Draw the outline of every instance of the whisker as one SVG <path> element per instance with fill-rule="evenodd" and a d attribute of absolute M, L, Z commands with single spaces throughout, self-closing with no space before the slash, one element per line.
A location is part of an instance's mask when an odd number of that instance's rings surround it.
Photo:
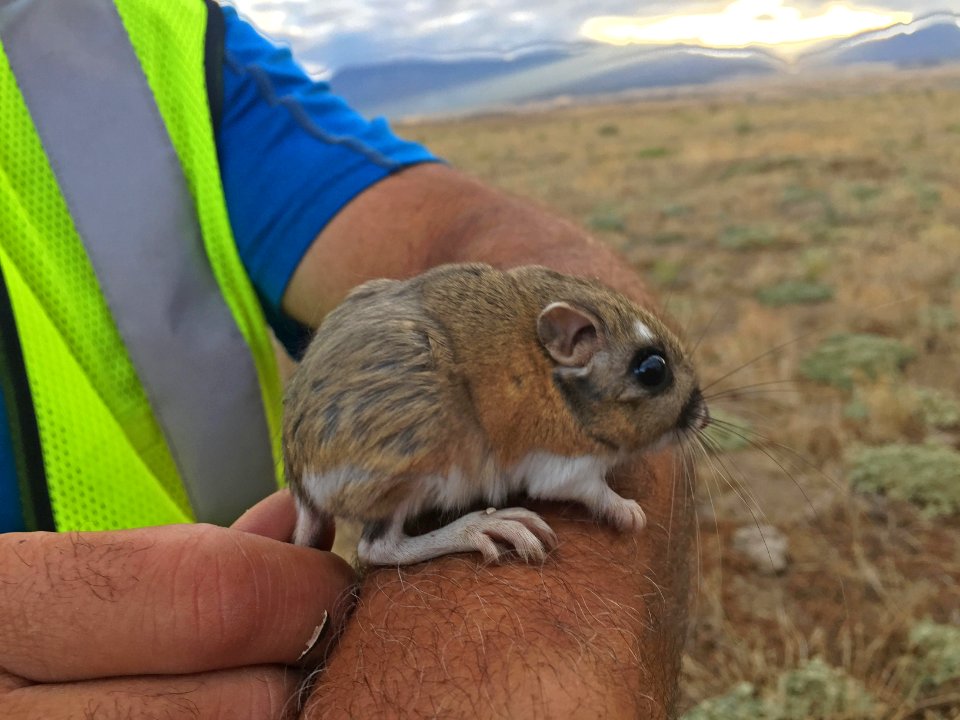
<path fill-rule="evenodd" d="M 770 386 L 779 385 L 793 384 L 793 380 L 776 380 L 754 383 L 742 386 L 720 390 L 714 393 L 704 395 L 705 400 L 710 400 L 727 396 L 734 395 L 758 388 L 769 388 Z M 775 390 L 799 392 L 799 389 L 795 387 L 789 387 L 785 388 L 771 388 Z"/>
<path fill-rule="evenodd" d="M 702 549 L 699 525 L 699 519 L 697 512 L 693 470 L 694 466 L 693 461 L 689 455 L 685 442 L 681 440 L 679 444 L 683 461 L 684 481 L 685 492 L 689 488 L 691 494 L 690 499 L 694 508 L 694 529 L 697 564 L 697 576 L 695 604 L 698 608 L 703 579 L 702 568 Z"/>
<path fill-rule="evenodd" d="M 749 512 L 763 544 L 771 566 L 775 565 L 774 560 L 760 521 L 762 519 L 764 525 L 773 525 L 770 521 L 756 497 L 749 488 L 748 484 L 743 480 L 737 478 L 735 474 L 719 454 L 712 458 L 727 470 L 728 477 L 725 479 L 741 500 Z M 755 513 L 750 504 L 745 501 L 742 494 L 737 489 L 738 485 L 757 509 Z"/>
<path fill-rule="evenodd" d="M 695 355 L 701 343 L 717 318 L 724 306 L 723 304 L 719 304 L 706 325 L 693 345 L 689 353 L 692 358 Z"/>
<path fill-rule="evenodd" d="M 790 478 L 801 494 L 812 513 L 818 526 L 822 529 L 823 525 L 818 513 L 809 496 L 800 483 L 794 474 L 789 471 L 779 459 L 770 452 L 759 442 L 743 432 L 738 431 L 737 426 L 727 423 L 721 422 L 719 425 L 728 432 L 746 441 L 749 445 L 762 453 L 769 459 L 786 475 Z"/>
<path fill-rule="evenodd" d="M 723 584 L 723 564 L 722 560 L 723 554 L 723 545 L 719 530 L 719 515 L 708 480 L 705 485 L 713 512 L 713 523 L 717 540 L 718 562 L 719 580 L 721 588 Z M 700 443 L 693 444 L 693 449 L 700 451 L 704 458 L 708 457 L 706 452 Z M 719 490 L 719 484 L 717 488 Z"/>
<path fill-rule="evenodd" d="M 735 412 L 737 416 L 747 416 L 754 419 L 758 423 L 766 427 L 770 422 L 770 416 L 769 411 L 766 412 L 746 406 L 736 406 Z M 715 417 L 711 415 L 711 425 L 714 424 Z M 744 430 L 750 430 L 750 428 L 742 426 L 737 426 Z M 730 422 L 722 418 L 717 418 L 722 422 Z M 718 422 L 718 430 L 720 426 Z"/>
<path fill-rule="evenodd" d="M 793 448 L 768 436 L 751 429 L 741 427 L 722 419 L 717 420 L 711 419 L 719 428 L 728 430 L 732 428 L 739 431 L 751 433 L 763 442 L 771 444 L 780 450 L 791 455 L 792 457 L 830 483 L 836 489 L 841 491 L 844 490 L 844 485 L 818 467 L 807 458 Z"/>
<path fill-rule="evenodd" d="M 825 539 L 829 538 L 824 522 L 804 489 L 796 477 L 787 471 L 771 454 L 767 452 L 756 443 L 749 443 L 762 452 L 787 474 L 800 492 L 812 513 L 814 525 L 821 536 Z M 782 450 L 789 453 L 806 465 L 815 472 L 830 482 L 834 489 L 842 493 L 844 489 L 843 485 L 821 470 L 795 450 L 786 445 L 773 440 L 767 440 Z M 843 573 L 835 572 L 831 573 L 837 581 L 842 599 L 845 617 L 850 618 L 850 610 Z M 840 558 L 841 554 L 839 549 L 830 544 L 828 551 Z"/>
<path fill-rule="evenodd" d="M 702 388 L 705 391 L 744 369 L 750 365 L 772 354 L 814 335 L 819 334 L 822 330 L 814 330 L 780 344 L 756 356 L 750 360 L 737 367 L 708 384 Z"/>
<path fill-rule="evenodd" d="M 671 547 L 673 523 L 674 509 L 676 497 L 677 471 L 677 466 L 675 462 L 673 465 L 673 477 L 671 485 L 670 514 L 669 512 L 667 531 L 667 554 L 669 557 Z M 682 444 L 680 448 L 682 456 Z"/>
<path fill-rule="evenodd" d="M 766 515 L 759 502 L 746 483 L 739 480 L 734 484 L 735 478 L 730 470 L 730 466 L 726 462 L 723 457 L 722 449 L 717 445 L 714 439 L 708 437 L 704 437 L 700 439 L 704 445 L 712 450 L 713 454 L 710 459 L 720 464 L 727 472 L 727 476 L 724 476 L 724 480 L 728 483 L 747 508 L 753 514 L 748 498 L 750 501 L 763 518 L 764 522 L 768 522 Z M 746 493 L 746 497 L 742 493 Z"/>
<path fill-rule="evenodd" d="M 761 526 L 761 520 L 767 525 L 771 524 L 758 500 L 749 488 L 747 483 L 737 478 L 735 474 L 719 454 L 715 454 L 712 459 L 723 468 L 721 476 L 736 494 L 750 514 L 758 531 L 772 566 L 773 558 Z M 746 501 L 748 497 L 750 502 Z"/>

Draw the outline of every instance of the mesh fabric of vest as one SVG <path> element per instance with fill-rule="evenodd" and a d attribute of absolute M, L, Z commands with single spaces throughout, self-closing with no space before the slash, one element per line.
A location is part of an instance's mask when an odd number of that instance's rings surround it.
<path fill-rule="evenodd" d="M 0 53 L 0 188 L 0 257 L 16 319 L 38 424 L 53 512 L 58 530 L 94 530 L 144 526 L 194 520 L 192 510 L 168 448 L 111 317 L 4 53 Z M 254 356 L 263 391 L 276 459 L 279 451 L 280 388 L 269 338 L 255 295 L 245 275 L 232 238 L 222 194 L 203 76 L 204 32 L 207 13 L 202 0 L 142 0 L 117 4 L 159 105 L 197 205 L 206 248 L 220 287 Z"/>
<path fill-rule="evenodd" d="M 0 173 L 0 257 L 16 319 L 39 430 L 54 518 L 59 529 L 106 529 L 192 519 L 189 502 L 168 449 L 101 294 L 96 279 L 16 83 L 5 54 L 0 54 Z"/>

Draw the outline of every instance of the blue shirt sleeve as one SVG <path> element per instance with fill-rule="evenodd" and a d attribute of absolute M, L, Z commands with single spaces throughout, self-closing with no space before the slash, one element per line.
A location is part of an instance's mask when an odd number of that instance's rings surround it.
<path fill-rule="evenodd" d="M 279 303 L 292 275 L 313 239 L 341 208 L 362 191 L 397 170 L 414 164 L 437 160 L 424 146 L 397 138 L 383 119 L 368 121 L 353 111 L 322 82 L 312 80 L 285 49 L 273 44 L 237 15 L 236 9 L 224 5 L 225 34 L 223 114 L 216 138 L 227 208 L 239 252 L 275 333 L 293 355 L 302 353 L 306 332 L 281 313 Z"/>

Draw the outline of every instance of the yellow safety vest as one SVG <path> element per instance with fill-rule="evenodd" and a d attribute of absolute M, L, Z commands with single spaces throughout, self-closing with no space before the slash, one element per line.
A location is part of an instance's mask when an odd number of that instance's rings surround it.
<path fill-rule="evenodd" d="M 279 441 L 280 383 L 264 317 L 233 241 L 221 185 L 205 76 L 208 23 L 220 22 L 219 9 L 194 0 L 0 0 L 0 271 L 16 333 L 0 325 L 0 368 L 17 456 L 21 493 L 31 499 L 30 526 L 72 530 L 112 529 L 198 520 L 225 524 L 282 482 Z"/>

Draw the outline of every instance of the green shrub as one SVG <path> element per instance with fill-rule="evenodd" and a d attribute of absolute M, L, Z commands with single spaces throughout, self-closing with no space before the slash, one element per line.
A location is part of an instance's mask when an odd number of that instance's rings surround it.
<path fill-rule="evenodd" d="M 923 687 L 938 686 L 948 681 L 960 678 L 960 626 L 939 624 L 928 619 L 919 622 L 910 630 L 909 643 L 917 657 L 919 678 Z"/>
<path fill-rule="evenodd" d="M 936 445 L 913 445 L 894 444 L 886 446 L 862 449 L 854 454 L 851 462 L 850 477 L 851 484 L 859 491 L 881 493 L 896 499 L 908 501 L 917 505 L 929 516 L 942 516 L 960 511 L 960 453 L 950 448 Z"/>
<path fill-rule="evenodd" d="M 850 420 L 857 421 L 867 421 L 870 415 L 870 412 L 868 407 L 861 398 L 854 397 L 851 401 L 844 406 L 843 411 L 844 417 Z"/>
<path fill-rule="evenodd" d="M 932 305 L 924 308 L 919 312 L 918 317 L 919 322 L 922 328 L 930 331 L 939 333 L 956 329 L 958 325 L 957 317 L 953 310 L 950 306 L 938 305 Z"/>
<path fill-rule="evenodd" d="M 786 156 L 768 156 L 753 158 L 746 158 L 731 161 L 724 169 L 720 176 L 720 180 L 727 180 L 738 176 L 764 174 L 795 170 L 802 167 L 805 161 L 802 157 L 788 155 Z"/>
<path fill-rule="evenodd" d="M 781 205 L 786 206 L 796 205 L 812 201 L 823 202 L 826 198 L 822 191 L 798 185 L 789 185 L 782 191 L 781 201 Z"/>
<path fill-rule="evenodd" d="M 917 199 L 918 205 L 922 211 L 927 212 L 934 210 L 941 203 L 942 195 L 938 188 L 928 183 L 918 180 L 909 183 Z"/>
<path fill-rule="evenodd" d="M 785 671 L 779 676 L 775 690 L 759 695 L 753 685 L 747 682 L 739 683 L 728 693 L 702 702 L 683 716 L 683 720 L 805 720 L 838 716 L 846 718 L 873 717 L 876 702 L 862 684 L 839 669 L 831 667 L 818 657 L 797 668 Z"/>
<path fill-rule="evenodd" d="M 684 714 L 682 720 L 766 720 L 773 717 L 767 714 L 768 709 L 764 701 L 757 697 L 755 689 L 751 683 L 745 682 L 738 684 L 727 694 L 703 701 L 694 708 Z"/>
<path fill-rule="evenodd" d="M 655 261 L 650 270 L 651 277 L 660 285 L 665 286 L 674 285 L 680 277 L 684 267 L 684 263 L 664 258 L 660 258 Z"/>
<path fill-rule="evenodd" d="M 741 118 L 734 124 L 734 131 L 741 136 L 749 134 L 756 130 L 756 126 L 747 119 L 745 118 Z"/>
<path fill-rule="evenodd" d="M 864 203 L 875 198 L 882 192 L 882 188 L 875 185 L 871 185 L 858 183 L 850 186 L 850 195 L 856 200 L 862 203 Z"/>
<path fill-rule="evenodd" d="M 694 211 L 693 207 L 685 204 L 671 203 L 662 207 L 660 211 L 663 216 L 674 218 L 678 218 L 690 216 Z"/>
<path fill-rule="evenodd" d="M 953 398 L 939 391 L 926 388 L 920 388 L 916 390 L 916 394 L 924 420 L 927 426 L 938 429 L 950 429 L 960 427 L 960 402 Z"/>
<path fill-rule="evenodd" d="M 789 280 L 763 288 L 757 291 L 756 296 L 761 303 L 775 307 L 796 304 L 812 304 L 827 301 L 833 298 L 833 290 L 828 286 L 817 283 L 797 280 Z"/>
<path fill-rule="evenodd" d="M 809 718 L 826 718 L 837 715 L 845 717 L 873 717 L 874 699 L 860 682 L 850 677 L 841 670 L 827 665 L 821 658 L 815 658 L 801 667 L 783 673 L 778 680 L 778 698 L 772 702 L 780 713 L 773 716 L 779 720 L 805 720 Z"/>
<path fill-rule="evenodd" d="M 618 125 L 610 123 L 612 124 L 605 124 L 598 127 L 597 132 L 599 136 L 606 137 L 610 137 L 619 135 L 620 129 Z"/>
<path fill-rule="evenodd" d="M 894 339 L 868 334 L 840 334 L 829 338 L 801 361 L 800 372 L 809 379 L 847 389 L 852 388 L 855 376 L 860 373 L 872 379 L 882 375 L 896 373 L 916 354 L 913 349 Z"/>
<path fill-rule="evenodd" d="M 803 270 L 803 274 L 805 279 L 812 282 L 818 279 L 833 267 L 835 263 L 835 258 L 833 253 L 830 249 L 821 247 L 815 247 L 804 250 L 800 257 L 800 264 Z"/>
<path fill-rule="evenodd" d="M 653 236 L 651 240 L 656 245 L 668 245 L 681 243 L 686 241 L 687 237 L 683 233 L 675 232 L 665 232 Z"/>
<path fill-rule="evenodd" d="M 624 232 L 626 227 L 625 220 L 621 212 L 613 208 L 599 208 L 593 212 L 587 220 L 587 224 L 591 229 L 603 232 Z"/>
<path fill-rule="evenodd" d="M 808 205 L 820 206 L 829 201 L 826 193 L 819 188 L 814 188 L 803 185 L 799 185 L 792 184 L 786 186 L 780 196 L 780 207 L 784 209 L 788 209 L 797 205 Z"/>
<path fill-rule="evenodd" d="M 776 241 L 776 236 L 769 228 L 758 226 L 729 226 L 722 231 L 719 238 L 720 247 L 733 250 L 748 250 L 772 246 Z"/>
<path fill-rule="evenodd" d="M 668 148 L 660 146 L 654 146 L 640 149 L 636 153 L 636 157 L 640 159 L 654 159 L 666 157 L 672 154 L 672 151 Z"/>

